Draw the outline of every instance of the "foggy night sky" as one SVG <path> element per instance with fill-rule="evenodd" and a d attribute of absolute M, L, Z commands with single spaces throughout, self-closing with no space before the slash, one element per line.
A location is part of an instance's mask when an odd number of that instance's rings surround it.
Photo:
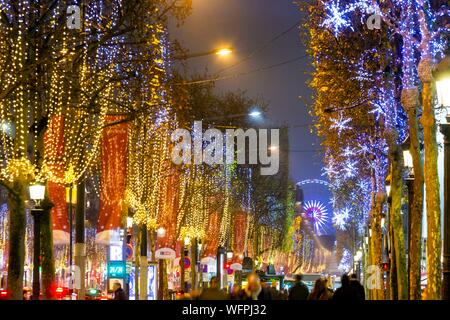
<path fill-rule="evenodd" d="M 192 13 L 179 28 L 172 26 L 170 30 L 171 40 L 176 39 L 191 53 L 203 52 L 226 46 L 231 46 L 236 50 L 231 57 L 222 58 L 215 55 L 187 60 L 190 72 L 203 74 L 207 67 L 209 75 L 238 61 L 299 21 L 302 15 L 298 7 L 290 0 L 194 0 Z M 271 125 L 284 124 L 303 127 L 290 128 L 290 147 L 291 151 L 320 150 L 319 142 L 315 134 L 311 134 L 309 125 L 313 123 L 304 100 L 310 101 L 311 92 L 307 86 L 308 75 L 306 73 L 311 70 L 307 58 L 275 68 L 232 79 L 215 82 L 217 92 L 245 90 L 250 97 L 260 97 L 269 102 L 269 108 L 266 121 Z M 299 26 L 273 43 L 267 48 L 249 60 L 232 69 L 226 71 L 220 75 L 236 74 L 283 62 L 305 54 L 305 48 L 301 40 Z M 314 152 L 290 152 L 290 175 L 293 181 L 297 182 L 304 179 L 321 178 L 322 156 L 320 151 Z"/>

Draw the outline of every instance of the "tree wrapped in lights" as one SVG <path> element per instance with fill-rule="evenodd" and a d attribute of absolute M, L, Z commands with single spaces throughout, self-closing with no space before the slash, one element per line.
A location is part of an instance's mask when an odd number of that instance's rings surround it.
<path fill-rule="evenodd" d="M 371 239 L 371 263 L 381 267 L 381 222 L 384 197 L 384 181 L 388 173 L 388 157 L 398 153 L 397 145 L 405 139 L 406 116 L 397 98 L 398 92 L 396 76 L 389 71 L 396 66 L 392 47 L 389 42 L 388 34 L 384 32 L 371 32 L 366 28 L 365 17 L 371 9 L 370 4 L 359 2 L 320 1 L 317 5 L 309 7 L 311 20 L 309 25 L 311 41 L 311 52 L 315 60 L 314 65 L 316 69 L 311 85 L 316 91 L 316 100 L 313 113 L 319 118 L 316 127 L 320 136 L 324 137 L 323 145 L 326 151 L 325 164 L 325 173 L 331 181 L 334 198 L 333 204 L 335 212 L 339 212 L 351 204 L 353 227 L 361 239 L 366 221 L 371 226 L 373 235 Z M 399 236 L 395 241 L 397 269 L 400 287 L 404 299 L 406 281 L 403 237 Z M 396 231 L 401 235 L 402 229 L 399 223 L 400 208 L 396 206 L 392 209 Z M 401 197 L 401 185 L 392 196 L 395 204 Z M 401 172 L 401 164 L 398 160 L 392 167 L 395 172 Z M 377 289 L 372 297 L 382 299 L 384 294 Z"/>
<path fill-rule="evenodd" d="M 437 174 L 437 156 L 435 120 L 431 96 L 431 77 L 432 60 L 440 56 L 444 47 L 442 24 L 448 12 L 440 1 L 417 1 L 413 0 L 397 1 L 340 1 L 333 0 L 320 2 L 314 9 L 321 12 L 316 23 L 334 35 L 335 41 L 339 43 L 346 42 L 355 44 L 353 35 L 363 36 L 367 40 L 378 36 L 382 39 L 387 36 L 393 36 L 393 41 L 382 40 L 382 46 L 388 55 L 383 64 L 386 75 L 392 75 L 391 79 L 386 78 L 383 84 L 378 81 L 378 91 L 387 98 L 374 104 L 374 115 L 382 114 L 386 121 L 386 130 L 382 137 L 389 148 L 390 172 L 393 178 L 392 213 L 391 221 L 396 235 L 401 231 L 401 217 L 397 214 L 400 210 L 400 195 L 402 188 L 401 155 L 399 144 L 405 139 L 403 110 L 397 106 L 402 103 L 408 114 L 409 133 L 414 164 L 416 198 L 412 207 L 412 240 L 410 244 L 411 260 L 410 289 L 409 296 L 414 299 L 420 298 L 420 254 L 421 214 L 423 187 L 423 176 L 419 145 L 419 128 L 417 123 L 418 95 L 418 78 L 422 81 L 423 109 L 421 122 L 424 130 L 425 154 L 425 182 L 430 193 L 427 198 L 428 226 L 429 237 L 427 255 L 429 279 L 426 297 L 435 300 L 439 295 L 440 264 L 439 189 Z M 395 250 L 395 264 L 397 268 L 399 291 L 399 297 L 403 299 L 408 298 L 403 271 L 404 255 L 401 235 L 394 238 Z M 374 79 L 374 75 L 366 72 L 365 68 L 361 69 L 356 79 L 360 84 L 369 83 L 370 78 Z M 370 24 L 372 18 L 382 21 L 381 29 L 370 32 L 363 29 Z M 324 60 L 317 60 L 318 65 L 324 66 Z M 386 111 L 389 107 L 391 115 L 386 118 Z M 334 174 L 334 167 L 329 167 L 328 171 Z M 373 230 L 374 224 L 372 219 L 371 224 Z"/>
<path fill-rule="evenodd" d="M 154 65 L 153 56 L 147 55 L 149 47 L 144 47 L 154 30 L 148 27 L 148 21 L 162 21 L 170 11 L 182 15 L 186 13 L 184 4 L 162 1 L 137 1 L 133 3 L 118 0 L 108 1 L 100 0 L 82 4 L 80 30 L 67 29 L 67 4 L 53 1 L 21 1 L 0 1 L 1 18 L 0 25 L 1 31 L 0 68 L 1 72 L 0 113 L 2 126 L 1 139 L 1 183 L 10 193 L 9 207 L 11 212 L 10 227 L 10 240 L 8 283 L 12 298 L 22 299 L 22 287 L 26 190 L 29 183 L 35 181 L 74 185 L 83 179 L 87 168 L 96 160 L 106 113 L 124 113 L 126 122 L 145 110 L 132 108 L 123 97 L 141 81 L 133 71 L 136 66 L 145 66 L 144 59 Z M 42 229 L 49 238 L 44 241 L 43 254 L 43 275 L 44 297 L 51 295 L 50 285 L 54 282 L 50 218 Z M 48 130 L 64 131 L 63 153 L 60 143 L 46 134 Z M 146 42 L 127 42 L 132 36 L 139 34 Z"/>

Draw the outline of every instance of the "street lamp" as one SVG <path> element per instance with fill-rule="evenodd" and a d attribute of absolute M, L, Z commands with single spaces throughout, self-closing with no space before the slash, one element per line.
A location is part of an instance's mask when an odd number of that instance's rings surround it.
<path fill-rule="evenodd" d="M 262 116 L 262 112 L 258 111 L 259 110 L 255 110 L 248 113 L 243 113 L 226 115 L 214 117 L 204 118 L 201 120 L 207 122 L 219 120 L 230 119 L 246 117 L 250 117 L 254 119 L 256 119 Z"/>
<path fill-rule="evenodd" d="M 231 48 L 223 48 L 216 50 L 216 52 L 215 53 L 220 56 L 226 56 L 230 55 L 233 51 L 233 49 Z"/>
<path fill-rule="evenodd" d="M 38 206 L 40 205 L 40 201 L 44 200 L 45 196 L 45 186 L 41 184 L 32 184 L 34 185 L 30 185 L 29 188 L 30 199 L 34 201 L 37 205 Z"/>
<path fill-rule="evenodd" d="M 409 149 L 410 148 L 403 150 L 404 166 L 409 169 L 413 169 L 413 161 L 411 153 Z"/>
<path fill-rule="evenodd" d="M 221 57 L 225 57 L 231 55 L 233 52 L 233 48 L 229 47 L 223 47 L 225 48 L 220 48 L 209 51 L 190 54 L 183 54 L 176 56 L 172 57 L 172 60 L 186 60 L 194 58 L 202 57 L 212 55 L 217 55 Z"/>
<path fill-rule="evenodd" d="M 391 185 L 389 180 L 386 180 L 385 185 L 386 193 L 388 197 L 390 197 L 391 189 Z"/>
<path fill-rule="evenodd" d="M 45 186 L 41 184 L 35 184 L 29 186 L 30 199 L 36 203 L 36 207 L 30 210 L 31 215 L 33 216 L 34 222 L 34 232 L 33 239 L 34 237 L 33 260 L 33 272 L 32 295 L 32 300 L 39 300 L 40 294 L 40 229 L 40 216 L 44 210 L 40 207 L 40 203 L 45 197 Z"/>
<path fill-rule="evenodd" d="M 257 118 L 261 116 L 263 114 L 259 111 L 253 111 L 249 113 L 249 116 L 253 118 Z"/>
<path fill-rule="evenodd" d="M 127 228 L 129 229 L 133 227 L 133 219 L 132 217 L 128 217 L 126 218 Z"/>
<path fill-rule="evenodd" d="M 161 238 L 165 236 L 166 235 L 166 231 L 164 227 L 159 227 L 157 230 L 157 237 Z"/>
<path fill-rule="evenodd" d="M 227 253 L 227 259 L 230 260 L 233 258 L 233 251 L 229 250 Z"/>
<path fill-rule="evenodd" d="M 440 125 L 440 130 L 444 137 L 444 239 L 443 262 L 443 273 L 442 294 L 443 300 L 450 300 L 450 109 L 450 56 L 447 55 L 437 66 L 435 75 L 438 101 L 439 105 L 447 109 L 446 122 Z"/>

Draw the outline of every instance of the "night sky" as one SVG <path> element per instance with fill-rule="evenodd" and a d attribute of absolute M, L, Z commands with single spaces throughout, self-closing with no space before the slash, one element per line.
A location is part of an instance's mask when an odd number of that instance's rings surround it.
<path fill-rule="evenodd" d="M 171 27 L 171 38 L 176 39 L 191 53 L 203 52 L 224 46 L 232 46 L 235 50 L 232 56 L 221 58 L 215 55 L 187 60 L 189 69 L 193 73 L 204 73 L 206 68 L 211 75 L 241 60 L 279 34 L 287 30 L 302 19 L 302 14 L 292 0 L 194 0 L 192 13 L 180 28 Z M 227 80 L 218 81 L 216 84 L 218 92 L 241 90 L 245 90 L 250 97 L 260 97 L 269 102 L 269 110 L 266 121 L 269 125 L 286 124 L 290 127 L 290 173 L 292 180 L 296 182 L 304 179 L 321 178 L 322 156 L 316 135 L 309 132 L 312 119 L 309 115 L 306 101 L 310 101 L 312 91 L 307 87 L 308 72 L 312 71 L 307 57 L 291 63 L 271 69 Z M 305 54 L 305 47 L 300 38 L 300 25 L 270 45 L 266 49 L 245 62 L 232 69 L 226 70 L 222 75 L 241 73 L 273 65 L 293 59 Z M 324 195 L 314 195 L 325 202 Z M 319 185 L 315 190 L 322 193 Z M 309 199 L 312 195 L 305 194 Z"/>

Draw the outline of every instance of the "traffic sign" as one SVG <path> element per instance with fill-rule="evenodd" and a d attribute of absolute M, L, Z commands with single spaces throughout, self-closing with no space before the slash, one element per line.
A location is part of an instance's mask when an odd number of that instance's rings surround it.
<path fill-rule="evenodd" d="M 125 257 L 127 261 L 128 261 L 132 260 L 133 256 L 133 248 L 131 244 L 127 244 L 126 248 L 125 249 Z"/>
<path fill-rule="evenodd" d="M 185 269 L 189 269 L 190 267 L 190 259 L 188 257 L 184 257 L 184 266 Z M 183 261 L 181 258 L 179 262 L 180 268 L 182 265 L 182 261 Z"/>
<path fill-rule="evenodd" d="M 125 266 L 123 262 L 121 261 L 110 261 L 108 264 L 108 277 L 111 278 L 123 278 L 125 275 Z"/>

